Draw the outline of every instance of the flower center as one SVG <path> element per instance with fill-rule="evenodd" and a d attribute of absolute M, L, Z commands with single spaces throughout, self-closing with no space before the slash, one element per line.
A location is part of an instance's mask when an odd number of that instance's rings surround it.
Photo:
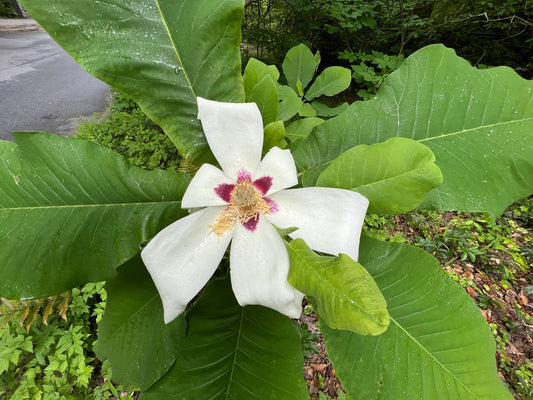
<path fill-rule="evenodd" d="M 233 227 L 237 221 L 244 225 L 248 229 L 254 231 L 259 218 L 260 213 L 266 214 L 270 214 L 275 204 L 266 200 L 250 180 L 242 180 L 235 185 L 230 195 L 230 203 L 227 209 L 223 211 L 211 227 L 213 232 L 220 236 Z"/>

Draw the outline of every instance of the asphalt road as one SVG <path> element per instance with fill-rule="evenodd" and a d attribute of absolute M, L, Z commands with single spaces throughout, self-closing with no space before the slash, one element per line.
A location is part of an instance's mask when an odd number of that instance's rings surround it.
<path fill-rule="evenodd" d="M 44 32 L 40 31 L 24 32 L 0 33 L 0 139 L 13 140 L 9 132 L 18 131 L 44 131 L 64 135 L 72 135 L 78 125 L 82 120 L 92 116 L 94 112 L 104 111 L 110 90 L 108 86 L 90 75 L 81 67 Z"/>

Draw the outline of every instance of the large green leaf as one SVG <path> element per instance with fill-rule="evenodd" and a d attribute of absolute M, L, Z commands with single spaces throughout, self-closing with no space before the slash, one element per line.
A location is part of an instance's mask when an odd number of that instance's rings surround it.
<path fill-rule="evenodd" d="M 317 185 L 341 188 L 355 191 L 360 193 L 369 199 L 369 212 L 376 213 L 399 213 L 411 211 L 422 202 L 429 191 L 442 183 L 442 175 L 439 168 L 434 164 L 435 158 L 430 148 L 411 139 L 396 137 L 373 145 L 359 145 L 352 148 L 343 153 L 336 159 L 322 172 L 317 181 Z"/>
<path fill-rule="evenodd" d="M 110 360 L 113 380 L 130 389 L 146 390 L 163 375 L 172 366 L 178 355 L 179 343 L 185 336 L 186 324 L 184 316 L 179 317 L 169 324 L 164 323 L 162 302 L 156 288 L 139 255 L 118 268 L 118 276 L 106 282 L 107 299 L 104 317 L 98 325 L 98 340 L 95 347 L 95 352 L 100 360 Z"/>
<path fill-rule="evenodd" d="M 356 145 L 378 143 L 392 137 L 404 137 L 413 139 L 431 148 L 444 177 L 444 183 L 429 194 L 425 207 L 469 211 L 488 211 L 495 215 L 502 212 L 508 204 L 533 192 L 533 91 L 533 82 L 524 80 L 513 71 L 505 67 L 477 70 L 455 55 L 454 51 L 439 45 L 431 45 L 413 54 L 393 73 L 385 80 L 374 100 L 353 103 L 346 112 L 316 128 L 293 154 L 303 174 L 302 183 L 307 186 L 315 183 L 321 171 L 343 152 Z"/>
<path fill-rule="evenodd" d="M 299 96 L 303 96 L 303 91 L 312 79 L 317 67 L 317 61 L 310 50 L 305 45 L 301 44 L 290 49 L 285 56 L 282 66 L 283 71 L 289 87 L 296 90 Z"/>
<path fill-rule="evenodd" d="M 210 153 L 197 116 L 196 95 L 217 101 L 242 102 L 244 98 L 240 59 L 241 24 L 243 12 L 243 0 L 108 0 L 104 1 L 84 0 L 22 0 L 23 5 L 48 33 L 89 72 L 134 99 L 148 116 L 165 130 L 182 154 L 198 162 L 203 161 Z"/>
<path fill-rule="evenodd" d="M 214 400 L 223 399 L 246 400 L 254 399 L 267 400 L 304 400 L 309 398 L 302 372 L 303 358 L 299 334 L 295 324 L 288 318 L 271 309 L 258 306 L 239 307 L 233 295 L 228 279 L 210 282 L 198 302 L 188 315 L 188 324 L 187 337 L 182 343 L 179 356 L 174 365 L 166 375 L 146 392 L 141 395 L 140 400 L 165 400 L 169 399 L 192 400 Z"/>
<path fill-rule="evenodd" d="M 149 239 L 165 226 L 185 215 L 187 211 L 180 208 L 181 197 L 189 181 L 186 175 L 164 171 L 147 171 L 131 166 L 120 156 L 91 142 L 42 133 L 16 133 L 17 145 L 0 141 L 0 240 L 2 244 L 0 254 L 0 297 L 14 298 L 52 295 L 88 282 L 108 279 L 115 274 L 115 268 L 139 252 L 141 244 Z"/>
<path fill-rule="evenodd" d="M 289 283 L 294 287 L 311 298 L 314 308 L 323 321 L 331 328 L 350 330 L 365 335 L 378 335 L 384 332 L 389 324 L 389 316 L 385 299 L 373 279 L 364 267 L 343 253 L 339 257 L 319 256 L 308 247 L 302 239 L 296 239 L 287 244 L 291 266 L 288 278 Z"/>
<path fill-rule="evenodd" d="M 320 324 L 329 357 L 341 381 L 354 400 L 393 399 L 412 400 L 416 399 L 463 400 L 511 400 L 512 396 L 505 388 L 497 374 L 494 339 L 483 317 L 466 292 L 442 271 L 437 260 L 422 250 L 405 244 L 394 244 L 363 237 L 360 249 L 360 260 L 374 278 L 387 301 L 391 320 L 388 330 L 380 336 L 361 336 L 352 332 L 330 329 L 324 324 Z"/>

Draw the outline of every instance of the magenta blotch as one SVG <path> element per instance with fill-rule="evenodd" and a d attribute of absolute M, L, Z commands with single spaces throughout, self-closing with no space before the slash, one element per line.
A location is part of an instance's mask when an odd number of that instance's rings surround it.
<path fill-rule="evenodd" d="M 245 227 L 244 228 L 251 232 L 253 232 L 256 230 L 259 220 L 260 216 L 259 212 L 257 213 L 256 213 L 254 218 L 251 219 L 246 222 L 245 222 L 241 224 Z"/>
<path fill-rule="evenodd" d="M 254 187 L 264 196 L 272 186 L 273 178 L 270 176 L 263 176 L 253 182 Z"/>
<path fill-rule="evenodd" d="M 232 202 L 231 201 L 231 193 L 235 187 L 235 186 L 236 185 L 232 184 L 221 183 L 216 187 L 214 189 L 215 193 L 223 200 L 228 203 Z"/>

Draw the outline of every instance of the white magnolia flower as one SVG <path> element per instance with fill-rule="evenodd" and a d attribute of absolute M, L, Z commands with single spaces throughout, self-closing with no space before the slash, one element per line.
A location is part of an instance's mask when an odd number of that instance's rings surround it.
<path fill-rule="evenodd" d="M 142 251 L 142 258 L 155 283 L 164 305 L 164 319 L 167 324 L 184 311 L 187 304 L 203 287 L 217 268 L 230 242 L 230 271 L 232 288 L 240 305 L 257 304 L 272 308 L 292 318 L 299 318 L 303 294 L 288 284 L 289 258 L 284 242 L 274 226 L 281 228 L 298 227 L 290 236 L 294 238 L 302 238 L 314 250 L 334 255 L 345 253 L 357 261 L 360 233 L 369 201 L 360 194 L 347 190 L 318 187 L 284 190 L 297 184 L 297 173 L 293 157 L 289 151 L 273 147 L 261 161 L 263 138 L 262 118 L 255 103 L 222 103 L 198 98 L 199 115 L 208 143 L 223 170 L 205 163 L 195 175 L 182 199 L 182 208 L 203 208 L 173 223 L 158 233 Z"/>

